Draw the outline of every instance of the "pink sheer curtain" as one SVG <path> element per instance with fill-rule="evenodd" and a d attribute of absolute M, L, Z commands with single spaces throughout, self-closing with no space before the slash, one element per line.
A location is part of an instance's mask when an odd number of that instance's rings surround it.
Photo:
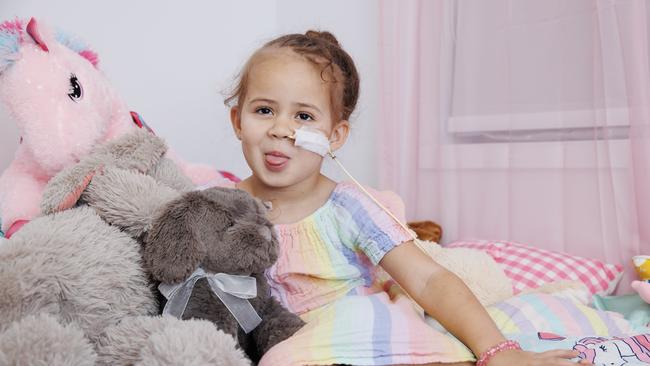
<path fill-rule="evenodd" d="M 381 116 L 379 162 L 380 188 L 396 190 L 406 202 L 408 219 L 431 219 L 444 226 L 443 242 L 470 238 L 512 240 L 543 248 L 624 264 L 627 270 L 618 292 L 626 292 L 634 273 L 630 261 L 634 254 L 650 254 L 650 83 L 648 49 L 648 6 L 644 0 L 600 1 L 523 0 L 457 1 L 385 0 L 381 2 Z"/>

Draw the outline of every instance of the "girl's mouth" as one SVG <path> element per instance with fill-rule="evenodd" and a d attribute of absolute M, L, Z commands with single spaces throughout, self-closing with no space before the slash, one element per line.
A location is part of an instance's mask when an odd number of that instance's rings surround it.
<path fill-rule="evenodd" d="M 267 168 L 272 171 L 277 172 L 281 171 L 288 165 L 289 157 L 280 152 L 276 151 L 265 153 L 265 164 Z"/>

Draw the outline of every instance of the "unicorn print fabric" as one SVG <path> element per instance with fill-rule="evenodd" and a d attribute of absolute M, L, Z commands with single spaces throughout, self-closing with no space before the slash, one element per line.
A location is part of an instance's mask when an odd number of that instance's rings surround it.
<path fill-rule="evenodd" d="M 565 337 L 561 335 L 540 332 L 535 335 L 509 335 L 509 337 L 519 341 L 524 349 L 537 351 L 540 352 L 560 348 L 574 349 L 581 353 L 574 361 L 586 360 L 598 366 L 645 366 L 650 365 L 650 334 L 642 334 L 630 336 L 606 337 L 595 337 L 591 336 L 583 337 Z"/>

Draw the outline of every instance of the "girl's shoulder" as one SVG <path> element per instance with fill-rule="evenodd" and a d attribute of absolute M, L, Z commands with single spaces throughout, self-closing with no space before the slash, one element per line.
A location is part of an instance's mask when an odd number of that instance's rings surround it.
<path fill-rule="evenodd" d="M 349 211 L 363 210 L 372 213 L 384 210 L 375 202 L 375 200 L 379 202 L 401 220 L 403 220 L 405 213 L 405 209 L 403 201 L 397 194 L 392 191 L 386 190 L 377 190 L 373 188 L 365 186 L 359 186 L 351 180 L 338 183 L 329 200 L 336 206 L 344 208 Z"/>

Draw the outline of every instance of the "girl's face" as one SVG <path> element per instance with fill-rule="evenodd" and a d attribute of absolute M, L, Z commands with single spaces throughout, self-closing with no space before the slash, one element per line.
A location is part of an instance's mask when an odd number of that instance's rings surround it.
<path fill-rule="evenodd" d="M 271 187 L 288 187 L 319 176 L 322 161 L 322 157 L 314 153 L 294 146 L 293 140 L 287 138 L 293 135 L 295 130 L 304 125 L 320 130 L 330 139 L 332 152 L 342 146 L 349 132 L 349 125 L 347 121 L 334 120 L 331 109 L 329 84 L 321 79 L 320 68 L 289 50 L 273 50 L 270 55 L 261 55 L 262 59 L 253 65 L 249 72 L 246 97 L 239 106 L 231 108 L 231 120 L 236 134 L 241 141 L 245 158 L 254 175 L 264 184 Z"/>

